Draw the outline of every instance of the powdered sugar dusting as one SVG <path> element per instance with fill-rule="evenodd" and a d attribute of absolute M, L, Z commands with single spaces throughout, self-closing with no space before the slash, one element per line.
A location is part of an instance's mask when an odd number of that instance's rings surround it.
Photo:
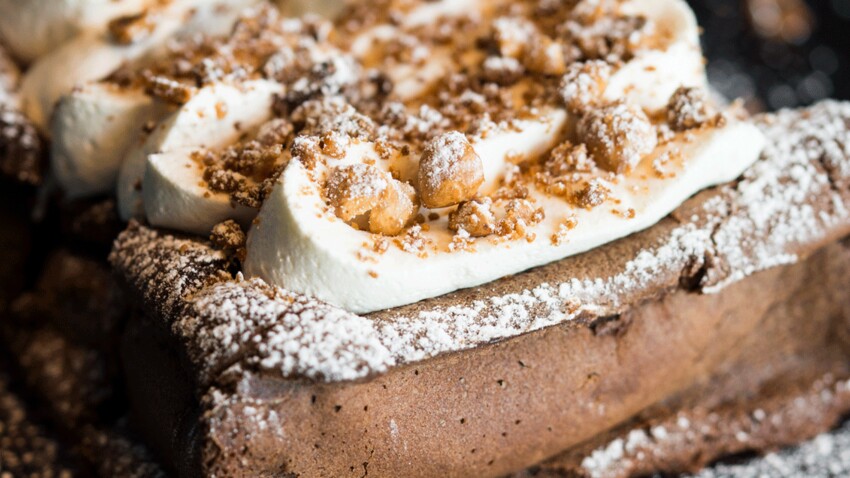
<path fill-rule="evenodd" d="M 850 403 L 850 389 L 846 380 L 837 380 L 829 374 L 817 380 L 806 390 L 787 396 L 759 398 L 758 407 L 751 410 L 721 407 L 715 410 L 699 408 L 681 410 L 675 415 L 660 419 L 656 423 L 618 433 L 605 444 L 576 457 L 581 460 L 577 467 L 592 478 L 617 478 L 648 474 L 656 471 L 678 473 L 683 463 L 704 464 L 718 458 L 755 449 L 763 450 L 780 447 L 784 444 L 805 438 L 811 430 L 825 429 L 835 422 Z M 846 424 L 831 435 L 825 434 L 797 447 L 739 464 L 720 464 L 704 470 L 695 477 L 704 478 L 737 477 L 790 477 L 803 475 L 820 477 L 843 476 L 850 468 L 850 424 Z M 564 464 L 571 468 L 570 456 Z"/>
<path fill-rule="evenodd" d="M 470 300 L 454 300 L 455 294 L 416 305 L 360 317 L 260 282 L 224 277 L 225 259 L 201 243 L 177 239 L 135 225 L 118 239 L 112 259 L 118 270 L 143 294 L 147 304 L 174 324 L 172 329 L 189 348 L 189 353 L 198 368 L 211 375 L 238 361 L 269 372 L 329 381 L 354 379 L 447 352 L 463 350 L 579 318 L 616 314 L 655 291 L 675 289 L 684 278 L 704 291 L 716 291 L 757 271 L 797 260 L 798 254 L 807 255 L 823 239 L 847 234 L 847 191 L 834 186 L 848 180 L 847 122 L 850 118 L 850 104 L 827 102 L 803 112 L 786 111 L 760 119 L 770 144 L 761 160 L 736 183 L 722 187 L 707 197 L 698 198 L 677 210 L 678 226 L 669 221 L 623 244 L 642 246 L 637 250 L 623 253 L 618 246 L 549 267 L 560 281 L 529 285 L 520 278 L 507 278 L 484 288 Z M 582 259 L 591 261 L 590 268 L 571 268 Z M 573 270 L 597 275 L 568 277 Z"/>
<path fill-rule="evenodd" d="M 266 370 L 274 370 L 286 376 L 300 376 L 331 381 L 352 380 L 373 372 L 382 372 L 395 363 L 393 358 L 380 340 L 372 322 L 367 319 L 303 296 L 292 294 L 270 286 L 257 279 L 219 283 L 198 294 L 192 301 L 193 314 L 186 315 L 176 324 L 183 334 L 194 336 L 199 346 L 199 360 L 223 353 L 234 357 L 241 352 L 248 357 L 247 364 Z"/>
<path fill-rule="evenodd" d="M 850 475 L 850 421 L 834 432 L 820 435 L 812 440 L 790 449 L 767 455 L 763 458 L 740 464 L 721 464 L 697 474 L 694 478 L 759 478 L 763 477 L 786 478 L 805 476 L 811 478 L 831 478 Z"/>
<path fill-rule="evenodd" d="M 139 293 L 144 303 L 151 308 L 152 313 L 168 321 L 182 314 L 188 298 L 212 282 L 226 280 L 231 277 L 226 271 L 228 260 L 224 254 L 213 250 L 205 243 L 162 234 L 142 226 L 132 220 L 129 226 L 116 240 L 109 260 L 113 267 L 120 271 L 133 290 Z"/>
<path fill-rule="evenodd" d="M 770 160 L 757 162 L 746 172 L 737 187 L 727 189 L 725 198 L 718 198 L 706 205 L 705 209 L 727 217 L 719 226 L 713 236 L 718 255 L 726 265 L 712 272 L 719 274 L 707 278 L 706 291 L 715 291 L 755 272 L 771 267 L 795 262 L 797 258 L 791 250 L 796 245 L 817 241 L 826 231 L 848 221 L 847 192 L 841 193 L 835 185 L 842 180 L 847 181 L 850 150 L 847 145 L 850 104 L 825 101 L 802 115 L 807 121 L 802 121 L 800 112 L 789 110 L 767 117 L 762 124 L 768 140 L 764 155 Z"/>

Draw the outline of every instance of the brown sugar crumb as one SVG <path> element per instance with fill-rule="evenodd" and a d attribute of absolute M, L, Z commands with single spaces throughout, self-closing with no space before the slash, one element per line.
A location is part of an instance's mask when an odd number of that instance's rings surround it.
<path fill-rule="evenodd" d="M 676 156 L 680 155 L 681 153 L 677 151 L 667 151 L 653 159 L 652 166 L 653 171 L 658 178 L 664 179 L 674 177 L 675 173 L 669 168 Z"/>
<path fill-rule="evenodd" d="M 559 93 L 568 109 L 573 112 L 583 112 L 597 103 L 603 94 L 611 75 L 611 68 L 608 63 L 598 60 L 584 62 L 577 62 L 570 65 L 561 81 Z"/>
<path fill-rule="evenodd" d="M 590 156 L 584 144 L 574 145 L 570 141 L 566 141 L 552 150 L 544 165 L 546 171 L 549 175 L 557 177 L 577 172 L 591 172 L 596 168 L 596 164 Z"/>
<path fill-rule="evenodd" d="M 575 228 L 578 223 L 576 217 L 568 217 L 565 221 L 558 225 L 558 229 L 551 237 L 551 243 L 555 246 L 559 246 L 566 242 L 569 232 Z"/>
<path fill-rule="evenodd" d="M 574 200 L 577 206 L 587 209 L 591 209 L 600 205 L 606 201 L 610 194 L 611 190 L 603 180 L 597 178 L 593 178 L 585 182 L 584 186 L 575 193 Z"/>
<path fill-rule="evenodd" d="M 247 178 L 240 174 L 231 170 L 224 169 L 219 166 L 211 166 L 204 170 L 203 178 L 207 185 L 208 189 L 214 192 L 218 192 L 230 194 L 245 188 L 247 184 Z"/>
<path fill-rule="evenodd" d="M 388 250 L 390 243 L 386 238 L 379 236 L 374 239 L 371 249 L 374 252 L 378 254 L 384 254 Z"/>
<path fill-rule="evenodd" d="M 507 202 L 505 206 L 505 216 L 497 223 L 496 233 L 502 237 L 508 237 L 512 239 L 527 238 L 529 234 L 528 228 L 532 227 L 540 222 L 545 218 L 545 214 L 542 208 L 535 208 L 533 204 L 528 200 L 522 199 L 515 199 Z"/>
<path fill-rule="evenodd" d="M 625 210 L 617 208 L 612 208 L 610 212 L 614 215 L 624 219 L 633 219 L 636 215 L 636 211 L 632 208 L 625 209 Z"/>
<path fill-rule="evenodd" d="M 493 41 L 497 46 L 502 57 L 516 59 L 530 72 L 543 75 L 561 75 L 566 71 L 567 61 L 563 45 L 540 31 L 535 24 L 524 18 L 510 17 L 504 17 L 496 20 L 493 24 Z"/>
<path fill-rule="evenodd" d="M 129 45 L 140 41 L 148 37 L 155 27 L 155 22 L 151 15 L 147 12 L 142 12 L 137 14 L 120 17 L 109 22 L 108 29 L 111 39 L 115 42 L 122 45 Z"/>
<path fill-rule="evenodd" d="M 394 239 L 394 243 L 402 250 L 409 253 L 414 254 L 421 258 L 428 257 L 427 248 L 431 245 L 431 241 L 422 234 L 422 228 L 420 224 L 416 224 L 409 228 L 408 228 L 405 234 L 398 236 Z"/>
<path fill-rule="evenodd" d="M 216 115 L 217 119 L 224 119 L 227 115 L 228 111 L 227 106 L 225 103 L 219 102 L 215 104 Z"/>
<path fill-rule="evenodd" d="M 493 204 L 491 198 L 481 198 L 462 203 L 457 209 L 449 215 L 449 229 L 455 232 L 465 231 L 470 237 L 484 237 L 493 234 L 496 230 L 496 218 L 492 209 Z"/>
<path fill-rule="evenodd" d="M 269 176 L 276 167 L 284 151 L 282 144 L 275 144 L 267 145 L 258 141 L 249 141 L 226 149 L 221 155 L 220 161 L 225 168 L 256 180 L 261 180 Z"/>
<path fill-rule="evenodd" d="M 681 87 L 674 92 L 669 101 L 666 109 L 667 122 L 674 131 L 683 131 L 700 127 L 710 121 L 715 115 L 706 94 L 704 90 L 698 88 L 686 87 Z"/>
<path fill-rule="evenodd" d="M 294 127 L 291 122 L 281 118 L 276 118 L 261 126 L 257 134 L 256 141 L 266 146 L 279 145 L 286 146 L 293 140 Z"/>
<path fill-rule="evenodd" d="M 619 2 L 584 0 L 575 8 L 576 18 L 566 22 L 559 28 L 560 34 L 575 45 L 580 52 L 581 57 L 587 59 L 601 59 L 614 63 L 630 60 L 638 50 L 647 45 L 653 38 L 651 25 L 645 17 L 641 16 L 624 15 L 615 11 L 616 7 L 610 6 Z"/>
<path fill-rule="evenodd" d="M 451 252 L 465 251 L 474 252 L 474 238 L 464 229 L 459 229 L 453 236 L 451 241 L 448 246 L 448 251 Z"/>
<path fill-rule="evenodd" d="M 478 189 L 484 181 L 483 163 L 463 134 L 453 131 L 439 136 L 427 144 L 420 160 L 418 175 L 418 185 L 422 203 L 429 208 L 437 208 L 451 206 L 473 198 L 477 195 Z"/>
<path fill-rule="evenodd" d="M 210 239 L 214 247 L 234 256 L 240 261 L 244 261 L 246 253 L 246 235 L 239 224 L 232 220 L 227 220 L 214 226 L 211 232 Z"/>
<path fill-rule="evenodd" d="M 521 78 L 525 71 L 524 67 L 519 61 L 514 58 L 508 57 L 490 56 L 485 59 L 482 65 L 482 76 L 485 81 L 491 82 L 503 86 L 508 86 L 514 84 Z"/>
<path fill-rule="evenodd" d="M 308 169 L 312 170 L 322 160 L 322 155 L 318 139 L 312 136 L 305 136 L 299 135 L 294 138 L 290 150 L 292 158 L 298 158 L 303 165 Z"/>
<path fill-rule="evenodd" d="M 578 128 L 579 138 L 586 145 L 596 163 L 604 169 L 619 174 L 628 172 L 638 164 L 644 156 L 652 152 L 657 144 L 657 132 L 647 116 L 641 109 L 630 105 L 622 101 L 618 101 L 590 111 L 581 120 Z"/>
<path fill-rule="evenodd" d="M 523 64 L 529 72 L 545 75 L 561 75 L 565 73 L 566 69 L 566 61 L 563 46 L 544 35 L 539 35 L 535 38 L 532 38 L 530 43 L 526 47 L 526 51 L 523 57 Z"/>
<path fill-rule="evenodd" d="M 178 105 L 182 105 L 188 102 L 196 92 L 196 88 L 171 79 L 163 76 L 159 76 L 150 74 L 146 74 L 143 79 L 145 91 L 149 94 L 170 103 Z"/>
<path fill-rule="evenodd" d="M 219 152 L 201 151 L 193 153 L 193 158 L 203 169 L 204 184 L 210 191 L 229 194 L 233 202 L 252 208 L 259 208 L 267 197 L 288 162 L 289 157 L 286 153 L 286 146 L 292 139 L 292 125 L 285 121 L 272 120 L 260 128 L 256 139 L 238 143 Z"/>
<path fill-rule="evenodd" d="M 319 142 L 319 147 L 323 154 L 335 159 L 339 159 L 344 157 L 349 143 L 348 138 L 332 131 L 327 131 L 321 135 Z"/>

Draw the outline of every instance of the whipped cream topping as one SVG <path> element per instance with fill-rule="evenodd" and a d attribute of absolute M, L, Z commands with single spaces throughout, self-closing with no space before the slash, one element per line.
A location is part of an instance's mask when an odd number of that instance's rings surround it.
<path fill-rule="evenodd" d="M 257 128 L 271 118 L 273 97 L 283 91 L 279 83 L 263 80 L 255 80 L 236 87 L 222 84 L 207 87 L 198 92 L 187 104 L 158 126 L 145 143 L 130 150 L 121 172 L 118 190 L 122 216 L 131 216 L 134 211 L 129 210 L 141 200 L 148 220 L 153 225 L 207 235 L 214 225 L 229 218 L 238 218 L 246 227 L 257 212 L 244 206 L 232 205 L 227 194 L 211 192 L 204 184 L 202 165 L 195 156 L 199 147 L 207 149 L 219 149 L 236 141 L 243 135 Z M 138 198 L 138 178 L 143 178 L 142 189 L 143 197 Z"/>
<path fill-rule="evenodd" d="M 108 76 L 121 66 L 141 62 L 165 53 L 168 40 L 200 33 L 211 34 L 224 34 L 230 31 L 234 20 L 242 7 L 256 3 L 256 0 L 172 0 L 164 3 L 157 2 L 149 9 L 136 12 L 137 16 L 110 19 L 137 22 L 127 24 L 128 29 L 138 28 L 139 32 L 131 38 L 124 38 L 122 33 L 115 32 L 120 26 L 107 29 L 101 28 L 87 30 L 36 61 L 24 76 L 21 89 L 23 110 L 37 126 L 47 133 L 50 116 L 57 101 L 76 87 Z"/>
<path fill-rule="evenodd" d="M 130 146 L 137 141 L 143 125 L 158 120 L 168 114 L 172 107 L 168 103 L 159 101 L 138 88 L 125 89 L 110 83 L 97 82 L 86 84 L 62 98 L 57 105 L 51 124 L 51 167 L 58 182 L 67 196 L 71 198 L 82 197 L 110 191 L 114 189 L 118 171 Z"/>
<path fill-rule="evenodd" d="M 210 2 L 176 0 L 160 8 L 170 12 L 135 39 L 137 17 L 119 21 L 124 30 L 84 34 L 38 62 L 24 81 L 24 106 L 37 122 L 45 119 L 61 95 L 51 125 L 55 174 L 70 197 L 106 192 L 116 179 L 120 216 L 144 218 L 152 225 L 208 236 L 217 224 L 233 219 L 249 233 L 241 255 L 246 274 L 355 312 L 371 312 L 481 284 L 587 250 L 653 225 L 698 190 L 734 179 L 755 160 L 764 144 L 761 135 L 734 107 L 723 113 L 704 96 L 707 85 L 695 18 L 682 0 L 579 1 L 574 3 L 465 0 L 355 2 L 342 8 L 333 24 L 311 18 L 287 20 L 269 6 L 238 16 L 209 7 L 219 26 L 188 27 Z M 98 74 L 79 72 L 83 58 Z M 114 44 L 122 36 L 134 36 L 128 44 Z"/>
<path fill-rule="evenodd" d="M 446 217 L 428 223 L 429 231 L 417 226 L 399 239 L 388 241 L 363 231 L 356 231 L 328 211 L 317 183 L 300 161 L 293 161 L 266 202 L 249 238 L 245 271 L 266 281 L 308 294 L 357 313 L 369 312 L 414 302 L 458 289 L 477 285 L 588 250 L 653 225 L 695 192 L 709 186 L 733 180 L 752 164 L 764 145 L 761 134 L 750 123 L 734 122 L 721 128 L 694 134 L 689 141 L 673 142 L 648 156 L 633 173 L 607 186 L 616 203 L 589 210 L 574 207 L 559 198 L 534 190 L 529 195 L 535 207 L 545 210 L 545 218 L 525 231 L 519 240 L 485 239 L 471 241 L 468 235 L 454 235 L 448 230 Z M 671 178 L 660 177 L 652 166 L 661 160 L 668 161 L 666 174 L 676 175 Z"/>
<path fill-rule="evenodd" d="M 633 22 L 651 24 L 653 49 L 627 53 L 617 60 L 604 81 L 590 73 L 562 68 L 545 51 L 542 63 L 524 58 L 526 74 L 565 75 L 561 93 L 568 105 L 536 104 L 509 122 L 486 121 L 486 100 L 467 89 L 460 98 L 485 110 L 473 114 L 473 121 L 482 120 L 486 125 L 473 134 L 460 135 L 481 162 L 480 171 L 450 177 L 448 170 L 439 171 L 456 191 L 472 187 L 473 195 L 428 205 L 429 189 L 422 183 L 423 145 L 412 144 L 406 154 L 383 152 L 380 143 L 351 138 L 316 155 L 295 155 L 264 205 L 249 234 L 245 273 L 359 313 L 389 308 L 487 282 L 596 247 L 652 225 L 699 189 L 734 179 L 756 159 L 764 144 L 760 133 L 752 126 L 729 117 L 713 126 L 681 133 L 666 132 L 660 144 L 647 119 L 627 120 L 633 108 L 658 113 L 682 85 L 705 85 L 694 17 L 682 2 L 629 2 L 621 11 L 626 25 Z M 513 65 L 510 60 L 540 54 L 523 47 L 539 33 L 527 18 L 496 17 L 492 23 L 502 56 L 497 60 L 476 58 L 477 51 L 457 53 L 457 45 L 439 45 L 425 64 L 438 66 L 439 72 L 420 74 L 410 81 L 396 55 L 378 57 L 402 92 L 393 91 L 394 98 L 411 106 L 439 85 L 440 78 L 454 73 L 441 67 L 452 64 L 455 72 L 468 71 L 481 61 Z M 581 189 L 567 202 L 551 183 L 521 182 L 516 186 L 512 177 L 559 144 L 578 133 L 598 163 L 619 148 L 626 151 L 626 174 L 600 175 L 582 183 L 582 173 L 557 186 Z M 415 185 L 417 169 L 423 209 L 412 227 L 392 239 L 379 234 L 396 231 L 372 224 L 385 208 L 404 215 L 408 210 L 401 204 L 393 209 L 393 198 L 380 191 L 392 189 L 389 178 Z M 604 102 L 625 100 L 597 118 L 573 104 L 601 81 L 606 85 L 595 94 Z M 342 167 L 363 177 L 353 185 L 344 184 L 347 202 L 334 201 L 339 192 L 325 190 Z M 370 46 L 399 35 L 398 27 L 379 25 L 364 30 Z M 519 105 L 529 93 L 529 84 L 521 82 L 500 90 Z M 674 117 L 700 115 L 671 104 L 668 114 Z M 601 124 L 598 137 L 582 131 L 582 123 Z M 362 210 L 371 211 L 368 222 L 348 220 Z M 623 128 L 624 140 L 611 139 L 607 129 Z M 370 165 L 386 174 L 379 175 L 354 165 Z M 452 10 L 446 9 L 435 16 L 445 23 Z M 637 30 L 624 33 L 627 42 L 640 35 Z M 482 16 L 494 14 L 485 7 L 475 11 Z M 372 195 L 375 207 L 361 207 Z M 458 204 L 456 211 L 446 211 L 443 206 Z M 451 147 L 444 145 L 443 155 L 452 155 Z M 664 127 L 682 128 L 674 121 Z"/>
<path fill-rule="evenodd" d="M 53 50 L 72 38 L 82 33 L 102 30 L 111 19 L 121 16 L 137 13 L 157 3 L 157 0 L 0 0 L 0 38 L 4 44 L 18 60 L 27 63 L 31 62 Z"/>

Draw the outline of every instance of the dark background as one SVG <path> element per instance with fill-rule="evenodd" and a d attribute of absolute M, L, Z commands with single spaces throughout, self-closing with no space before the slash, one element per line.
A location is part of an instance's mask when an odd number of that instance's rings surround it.
<path fill-rule="evenodd" d="M 767 110 L 806 105 L 828 97 L 850 100 L 850 0 L 689 0 L 704 30 L 703 39 L 705 54 L 709 61 L 708 71 L 711 84 L 729 98 L 744 98 L 751 110 Z"/>

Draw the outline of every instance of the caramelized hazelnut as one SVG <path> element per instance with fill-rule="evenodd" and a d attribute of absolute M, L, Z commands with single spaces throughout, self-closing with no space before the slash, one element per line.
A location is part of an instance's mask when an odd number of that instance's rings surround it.
<path fill-rule="evenodd" d="M 371 210 L 369 218 L 369 229 L 371 233 L 393 236 L 402 232 L 406 226 L 412 222 L 419 210 L 419 206 L 415 190 L 410 184 L 391 179 L 378 204 Z"/>
<path fill-rule="evenodd" d="M 394 179 L 388 174 L 371 165 L 363 164 L 335 167 L 328 178 L 326 189 L 326 196 L 330 204 L 334 206 L 336 215 L 351 225 L 363 226 L 368 225 L 369 232 L 386 235 L 398 235 L 412 221 L 419 209 L 415 189 L 408 184 Z"/>
<path fill-rule="evenodd" d="M 326 193 L 328 200 L 335 209 L 336 215 L 345 221 L 351 221 L 359 216 L 368 212 L 378 205 L 381 198 L 388 185 L 388 178 L 384 173 L 374 166 L 363 164 L 335 167 L 331 172 L 327 182 Z"/>
<path fill-rule="evenodd" d="M 709 121 L 714 114 L 708 100 L 707 96 L 703 90 L 691 87 L 680 87 L 674 93 L 669 100 L 666 113 L 668 122 L 671 128 L 676 131 L 683 131 L 694 128 L 697 128 Z"/>
<path fill-rule="evenodd" d="M 604 169 L 617 173 L 625 173 L 633 169 L 643 158 L 654 150 L 657 144 L 657 131 L 644 112 L 639 108 L 629 105 L 622 101 L 619 101 L 587 112 L 580 122 L 578 130 L 580 140 L 585 143 L 595 162 Z"/>
<path fill-rule="evenodd" d="M 477 195 L 478 189 L 484 181 L 483 163 L 463 134 L 453 131 L 438 136 L 428 144 L 422 154 L 420 161 L 417 180 L 422 203 L 429 208 L 448 207 L 473 198 Z"/>
<path fill-rule="evenodd" d="M 602 96 L 610 78 L 611 69 L 607 62 L 598 60 L 583 62 L 579 62 L 571 64 L 562 78 L 560 86 L 560 94 L 567 108 L 572 112 L 583 112 L 597 103 Z"/>

